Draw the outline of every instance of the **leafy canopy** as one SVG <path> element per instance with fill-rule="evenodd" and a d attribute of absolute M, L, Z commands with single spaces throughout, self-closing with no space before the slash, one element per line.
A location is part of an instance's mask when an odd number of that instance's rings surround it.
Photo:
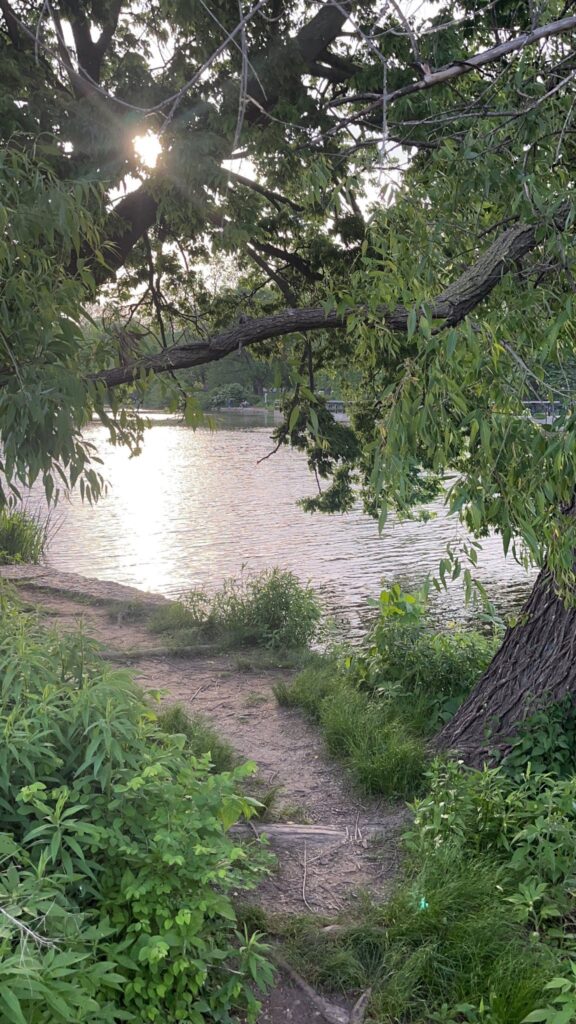
<path fill-rule="evenodd" d="M 3 63 L 0 106 L 9 230 L 6 270 L 11 289 L 5 305 L 0 417 L 7 480 L 27 482 L 41 475 L 50 494 L 56 477 L 82 481 L 89 498 L 100 488 L 79 431 L 95 408 L 119 439 L 138 445 L 138 428 L 121 409 L 127 394 L 140 393 L 151 371 L 164 373 L 178 395 L 171 373 L 216 360 L 245 347 L 290 361 L 293 381 L 279 438 L 301 446 L 328 488 L 312 506 L 331 511 L 348 507 L 359 484 L 368 509 L 384 522 L 389 507 L 407 514 L 449 476 L 449 504 L 477 537 L 494 527 L 519 556 L 549 557 L 561 583 L 572 584 L 573 519 L 565 515 L 574 497 L 576 436 L 573 415 L 573 79 L 576 72 L 573 4 L 550 0 L 537 6 L 503 0 L 439 4 L 432 13 L 403 14 L 399 5 L 317 3 L 257 4 L 239 14 L 236 3 L 79 3 L 69 0 L 50 6 L 3 1 L 0 40 Z M 333 424 L 317 385 L 320 373 L 337 379 L 354 417 L 350 431 Z M 137 157 L 132 139 L 155 131 L 162 151 L 154 169 Z M 555 401 L 558 415 L 553 423 L 537 422 L 526 413 L 526 400 Z M 103 411 L 105 387 L 116 387 L 112 416 Z M 87 301 L 95 323 L 83 336 L 80 320 Z M 474 562 L 474 546 L 461 554 Z M 457 557 L 448 570 L 463 570 Z"/>

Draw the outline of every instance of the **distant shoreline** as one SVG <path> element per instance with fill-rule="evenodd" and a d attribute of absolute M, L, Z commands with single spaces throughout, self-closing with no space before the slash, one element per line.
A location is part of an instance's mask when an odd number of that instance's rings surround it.
<path fill-rule="evenodd" d="M 281 411 L 272 407 L 258 406 L 247 406 L 243 407 L 237 406 L 232 407 L 220 406 L 210 410 L 213 412 L 224 412 L 228 414 L 232 413 L 236 414 L 247 415 L 262 414 L 267 415 L 271 413 L 278 416 L 282 416 Z"/>

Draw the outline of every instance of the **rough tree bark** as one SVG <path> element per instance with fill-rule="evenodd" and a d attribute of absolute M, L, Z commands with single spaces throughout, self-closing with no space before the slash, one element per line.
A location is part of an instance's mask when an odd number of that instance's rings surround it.
<path fill-rule="evenodd" d="M 506 742 L 520 722 L 541 707 L 561 699 L 570 693 L 576 693 L 576 608 L 566 606 L 556 593 L 550 573 L 544 570 L 540 574 L 515 626 L 507 630 L 501 647 L 475 688 L 453 718 L 435 738 L 434 744 L 437 749 L 458 751 L 468 763 L 478 764 L 493 750 Z"/>

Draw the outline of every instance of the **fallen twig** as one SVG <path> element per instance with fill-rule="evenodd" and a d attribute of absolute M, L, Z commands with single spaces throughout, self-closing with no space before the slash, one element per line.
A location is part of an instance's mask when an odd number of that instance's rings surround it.
<path fill-rule="evenodd" d="M 40 947 L 57 948 L 58 944 L 55 940 L 49 939 L 43 936 L 26 926 L 23 922 L 16 918 L 3 908 L 0 907 L 0 913 L 25 936 L 30 939 Z"/>
<path fill-rule="evenodd" d="M 304 845 L 303 873 L 302 894 L 302 898 L 305 905 L 312 913 L 313 909 L 310 905 L 307 899 L 306 894 L 307 868 L 307 847 L 305 842 Z"/>
<path fill-rule="evenodd" d="M 367 989 L 360 997 L 355 1004 L 351 1012 L 350 1017 L 349 1024 L 362 1024 L 371 995 L 371 989 Z"/>

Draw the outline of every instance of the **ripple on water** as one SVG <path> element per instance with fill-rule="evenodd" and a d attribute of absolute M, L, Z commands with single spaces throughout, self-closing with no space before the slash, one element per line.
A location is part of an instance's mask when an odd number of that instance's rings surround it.
<path fill-rule="evenodd" d="M 271 458 L 258 463 L 271 449 L 269 429 L 251 426 L 247 429 L 195 430 L 163 418 L 147 435 L 141 456 L 131 459 L 126 451 L 108 444 L 104 428 L 95 424 L 87 429 L 103 460 L 109 491 L 96 507 L 84 506 L 76 494 L 53 514 L 54 529 L 48 553 L 48 563 L 58 569 L 115 581 L 174 597 L 200 585 L 215 590 L 226 577 L 279 565 L 320 588 L 332 612 L 350 619 L 353 632 L 366 611 L 366 598 L 377 596 L 383 580 L 399 579 L 412 588 L 435 570 L 447 544 L 467 539 L 461 525 L 447 516 L 440 500 L 429 505 L 438 516 L 430 523 L 398 522 L 391 516 L 381 537 L 374 522 L 358 508 L 343 516 L 306 515 L 296 504 L 299 498 L 316 493 L 316 484 L 301 454 L 284 448 Z M 500 538 L 491 537 L 484 540 L 477 574 L 491 595 L 502 607 L 517 605 L 534 579 L 510 558 L 504 560 Z M 447 614 L 460 618 L 464 610 L 461 586 L 457 583 L 438 599 Z"/>

